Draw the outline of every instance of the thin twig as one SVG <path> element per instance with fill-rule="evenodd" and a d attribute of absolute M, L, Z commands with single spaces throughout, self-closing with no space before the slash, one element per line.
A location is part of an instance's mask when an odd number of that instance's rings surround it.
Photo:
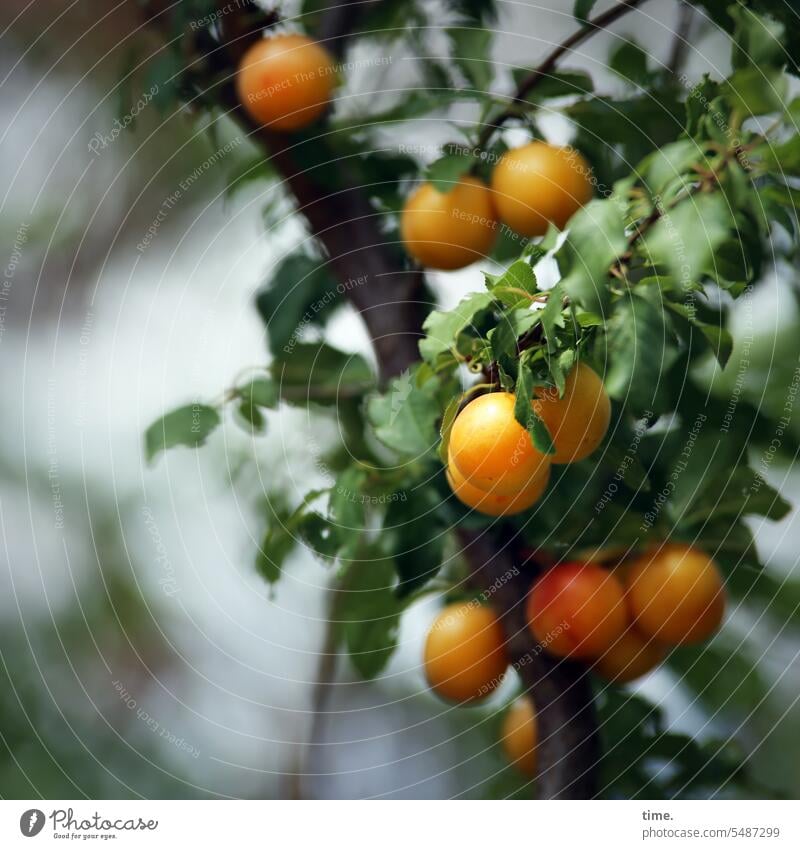
<path fill-rule="evenodd" d="M 685 0 L 681 0 L 676 28 L 674 35 L 669 59 L 667 65 L 669 72 L 673 75 L 677 75 L 683 68 L 687 56 L 690 36 L 694 19 L 694 8 Z"/>
<path fill-rule="evenodd" d="M 588 21 L 585 26 L 575 32 L 553 49 L 537 67 L 521 81 L 513 98 L 515 104 L 525 103 L 527 97 L 542 81 L 550 76 L 558 63 L 569 52 L 592 35 L 604 29 L 629 12 L 641 5 L 646 0 L 626 0 Z M 498 129 L 508 120 L 518 115 L 518 109 L 510 108 L 484 126 L 479 136 L 477 146 L 484 149 L 494 133 Z"/>

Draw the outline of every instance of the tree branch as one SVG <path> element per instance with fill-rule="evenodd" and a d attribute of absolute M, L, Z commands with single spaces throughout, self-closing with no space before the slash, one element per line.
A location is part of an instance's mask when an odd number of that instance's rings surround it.
<path fill-rule="evenodd" d="M 668 70 L 674 75 L 678 74 L 685 63 L 694 16 L 694 8 L 685 0 L 681 0 L 679 10 L 677 24 L 673 39 L 667 66 Z"/>
<path fill-rule="evenodd" d="M 536 708 L 539 733 L 536 790 L 539 797 L 545 799 L 590 799 L 599 792 L 596 776 L 600 753 L 594 704 L 586 668 L 548 655 L 528 630 L 525 612 L 525 600 L 531 585 L 540 570 L 521 564 L 508 543 L 501 547 L 484 532 L 469 531 L 462 528 L 458 533 L 463 553 L 471 566 L 470 583 L 483 594 L 502 618 L 507 641 L 506 650 Z"/>
<path fill-rule="evenodd" d="M 521 81 L 513 98 L 515 104 L 525 103 L 527 97 L 540 83 L 551 75 L 560 60 L 573 49 L 592 35 L 606 28 L 623 16 L 642 4 L 646 0 L 626 0 L 589 20 L 584 27 L 574 33 L 554 48 L 536 68 Z M 496 130 L 500 128 L 508 120 L 518 115 L 518 111 L 512 107 L 501 114 L 490 123 L 486 124 L 480 134 L 477 144 L 478 148 L 485 148 Z"/>

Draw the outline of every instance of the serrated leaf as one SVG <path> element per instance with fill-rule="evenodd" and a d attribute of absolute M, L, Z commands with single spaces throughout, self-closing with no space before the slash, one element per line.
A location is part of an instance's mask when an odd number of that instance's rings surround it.
<path fill-rule="evenodd" d="M 602 200 L 593 200 L 573 216 L 569 223 L 567 239 L 555 255 L 562 275 L 561 286 L 574 302 L 587 309 L 602 314 L 608 299 L 608 279 L 610 267 L 628 247 L 625 232 L 624 207 L 615 197 Z"/>
<path fill-rule="evenodd" d="M 548 297 L 544 307 L 539 311 L 542 327 L 549 351 L 555 351 L 557 346 L 556 333 L 556 327 L 565 328 L 565 322 L 563 311 L 563 304 L 564 292 L 562 284 L 558 283 L 549 290 Z"/>
<path fill-rule="evenodd" d="M 642 294 L 632 293 L 616 304 L 607 328 L 609 364 L 605 376 L 605 387 L 611 397 L 631 407 L 635 413 L 642 413 L 652 408 L 655 396 L 662 382 L 662 375 L 674 361 L 677 354 L 659 295 L 646 297 Z"/>
<path fill-rule="evenodd" d="M 220 414 L 215 408 L 202 404 L 190 404 L 172 411 L 150 425 L 146 431 L 144 437 L 146 459 L 150 463 L 162 451 L 178 446 L 196 447 L 203 444 L 207 438 L 221 422 Z"/>
<path fill-rule="evenodd" d="M 438 438 L 436 423 L 441 413 L 437 396 L 438 382 L 433 380 L 420 386 L 416 385 L 411 372 L 406 372 L 391 381 L 386 394 L 371 398 L 367 407 L 368 418 L 375 431 L 375 435 L 383 444 L 404 456 L 413 457 L 423 456 L 433 448 Z"/>
<path fill-rule="evenodd" d="M 515 403 L 514 412 L 516 420 L 529 432 L 534 447 L 543 454 L 555 454 L 555 448 L 552 438 L 545 424 L 536 413 L 532 403 L 535 384 L 532 372 L 526 365 L 522 365 L 519 370 L 515 392 Z"/>
<path fill-rule="evenodd" d="M 696 281 L 713 268 L 713 253 L 729 235 L 733 222 L 731 211 L 724 197 L 718 193 L 705 193 L 688 197 L 664 214 L 645 236 L 643 249 L 648 261 L 656 265 L 665 265 L 677 279 L 683 282 Z"/>
<path fill-rule="evenodd" d="M 422 357 L 429 362 L 434 362 L 439 354 L 446 352 L 456 347 L 457 338 L 461 332 L 474 323 L 477 315 L 492 306 L 495 298 L 488 292 L 476 292 L 466 297 L 452 310 L 447 312 L 435 311 L 429 314 L 422 327 L 427 336 L 420 343 L 419 347 Z"/>
<path fill-rule="evenodd" d="M 488 284 L 491 277 L 490 291 L 492 295 L 509 307 L 514 308 L 523 306 L 531 302 L 525 295 L 532 295 L 538 292 L 535 274 L 530 264 L 525 260 L 517 260 L 500 276 L 493 277 L 485 274 Z"/>

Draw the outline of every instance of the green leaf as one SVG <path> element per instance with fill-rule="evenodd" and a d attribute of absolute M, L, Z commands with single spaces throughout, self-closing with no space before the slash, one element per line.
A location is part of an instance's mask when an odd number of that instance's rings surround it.
<path fill-rule="evenodd" d="M 727 12 L 736 23 L 734 37 L 733 64 L 735 68 L 777 66 L 783 66 L 786 61 L 786 53 L 782 41 L 785 31 L 783 24 L 773 18 L 763 16 L 741 5 L 730 5 Z"/>
<path fill-rule="evenodd" d="M 641 165 L 642 180 L 652 196 L 662 196 L 667 186 L 681 176 L 691 173 L 692 166 L 704 160 L 705 156 L 703 148 L 693 139 L 682 139 L 665 146 L 652 153 Z"/>
<path fill-rule="evenodd" d="M 602 313 L 608 298 L 608 279 L 610 267 L 627 248 L 623 205 L 614 197 L 602 200 L 593 200 L 572 217 L 569 223 L 567 239 L 557 252 L 556 257 L 562 276 L 561 286 L 573 301 L 591 311 Z"/>
<path fill-rule="evenodd" d="M 682 304 L 664 301 L 665 305 L 692 327 L 697 329 L 713 351 L 721 367 L 725 368 L 733 349 L 733 338 L 730 332 L 726 327 L 708 324 L 698 319 L 693 311 L 689 310 Z"/>
<path fill-rule="evenodd" d="M 378 439 L 384 444 L 404 456 L 417 457 L 427 454 L 435 445 L 438 440 L 436 423 L 441 413 L 437 395 L 438 381 L 432 379 L 419 387 L 413 379 L 413 372 L 405 372 L 390 382 L 388 392 L 370 399 L 367 408 L 367 415 Z"/>
<path fill-rule="evenodd" d="M 529 432 L 534 447 L 543 454 L 555 454 L 555 448 L 552 438 L 545 424 L 536 413 L 532 404 L 535 385 L 533 374 L 527 365 L 521 365 L 519 371 L 515 394 L 515 403 L 514 412 L 516 420 Z"/>
<path fill-rule="evenodd" d="M 399 579 L 396 593 L 399 598 L 405 598 L 432 579 L 442 566 L 444 540 L 447 530 L 439 518 L 440 503 L 438 494 L 432 487 L 418 487 L 407 494 L 407 498 L 393 501 L 389 506 L 385 519 L 383 533 L 391 545 L 391 553 Z"/>
<path fill-rule="evenodd" d="M 367 680 L 373 678 L 383 670 L 396 648 L 402 606 L 393 592 L 394 574 L 390 563 L 375 560 L 353 564 L 347 573 L 345 586 L 339 591 L 343 593 L 341 608 L 341 626 L 350 658 L 360 675 Z"/>
<path fill-rule="evenodd" d="M 307 548 L 327 567 L 336 557 L 340 547 L 340 538 L 335 527 L 327 518 L 316 511 L 312 511 L 304 514 L 296 523 L 296 530 L 299 537 Z"/>
<path fill-rule="evenodd" d="M 243 403 L 259 407 L 270 409 L 274 409 L 278 406 L 279 396 L 279 388 L 273 379 L 262 377 L 257 377 L 235 389 L 237 394 Z"/>
<path fill-rule="evenodd" d="M 585 23 L 589 18 L 597 0 L 575 0 L 573 10 L 573 14 L 576 19 L 582 23 Z"/>
<path fill-rule="evenodd" d="M 260 290 L 256 297 L 256 307 L 268 331 L 269 347 L 274 356 L 281 356 L 296 345 L 298 332 L 310 325 L 322 325 L 340 300 L 336 280 L 323 263 L 302 254 L 293 254 L 284 260 L 272 273 L 268 285 Z"/>
<path fill-rule="evenodd" d="M 195 403 L 176 409 L 156 421 L 146 430 L 144 438 L 146 460 L 151 463 L 161 451 L 181 445 L 192 447 L 196 447 L 204 443 L 207 437 L 219 426 L 221 419 L 219 412 L 214 408 L 203 404 Z"/>
<path fill-rule="evenodd" d="M 650 83 L 652 75 L 648 69 L 647 54 L 638 44 L 631 40 L 623 40 L 619 47 L 612 53 L 609 62 L 611 69 L 625 80 L 634 85 L 645 86 Z"/>
<path fill-rule="evenodd" d="M 457 184 L 460 178 L 469 171 L 473 163 L 472 157 L 464 153 L 456 153 L 454 154 L 447 154 L 431 164 L 426 171 L 426 180 L 431 183 L 436 190 L 444 194 L 450 192 Z"/>
<path fill-rule="evenodd" d="M 709 106 L 719 95 L 720 84 L 710 78 L 706 73 L 700 82 L 691 89 L 685 103 L 686 113 L 686 133 L 691 137 L 698 135 L 701 126 L 709 115 Z"/>
<path fill-rule="evenodd" d="M 305 513 L 307 500 L 316 494 L 311 492 L 305 501 L 294 511 L 289 510 L 279 497 L 268 499 L 266 503 L 267 515 L 267 529 L 256 555 L 255 562 L 256 570 L 268 583 L 273 584 L 280 578 L 286 558 L 298 542 L 294 529 Z"/>
<path fill-rule="evenodd" d="M 724 197 L 718 193 L 706 193 L 692 196 L 680 202 L 673 208 L 667 211 L 645 236 L 643 251 L 651 263 L 666 266 L 675 277 L 685 286 L 699 279 L 713 268 L 713 253 L 729 235 L 733 222 L 731 211 Z"/>
<path fill-rule="evenodd" d="M 466 297 L 452 310 L 447 312 L 435 311 L 430 313 L 422 326 L 427 336 L 420 343 L 419 348 L 424 359 L 433 364 L 439 354 L 449 351 L 456 347 L 457 338 L 464 329 L 474 324 L 479 313 L 491 307 L 494 302 L 493 296 L 488 292 L 476 292 Z"/>
<path fill-rule="evenodd" d="M 490 50 L 492 35 L 490 29 L 476 28 L 459 28 L 449 28 L 447 32 L 452 44 L 452 57 L 454 62 L 474 88 L 482 92 L 488 92 L 494 73 L 490 55 Z"/>
<path fill-rule="evenodd" d="M 674 361 L 676 352 L 672 344 L 672 337 L 658 292 L 655 296 L 645 296 L 646 289 L 643 293 L 631 293 L 616 304 L 607 328 L 609 364 L 605 376 L 605 387 L 611 397 L 625 403 L 636 413 L 643 413 L 652 408 L 656 394 L 662 382 L 662 375 Z"/>
<path fill-rule="evenodd" d="M 556 327 L 565 328 L 563 300 L 564 296 L 563 285 L 559 282 L 549 290 L 547 302 L 539 314 L 549 351 L 555 351 L 557 346 L 556 333 Z"/>
<path fill-rule="evenodd" d="M 344 470 L 337 478 L 331 493 L 329 505 L 329 519 L 339 542 L 339 555 L 344 558 L 354 557 L 365 527 L 365 507 L 363 490 L 366 478 L 365 470 L 355 467 L 351 467 Z"/>
<path fill-rule="evenodd" d="M 757 153 L 761 155 L 767 168 L 777 176 L 782 178 L 788 176 L 800 176 L 800 135 L 796 135 L 778 145 L 768 142 L 758 148 Z"/>
<path fill-rule="evenodd" d="M 744 112 L 744 117 L 761 115 L 783 110 L 788 89 L 788 81 L 781 68 L 765 68 L 760 66 L 742 68 L 734 73 L 722 86 L 721 92 L 731 107 Z"/>
<path fill-rule="evenodd" d="M 730 517 L 738 518 L 748 515 L 759 515 L 775 521 L 785 518 L 792 506 L 759 475 L 752 469 L 746 466 L 739 466 L 731 472 L 723 471 L 719 476 L 709 483 L 687 507 L 688 515 L 682 517 L 682 521 L 687 525 L 713 518 Z"/>
<path fill-rule="evenodd" d="M 270 367 L 272 377 L 279 387 L 281 398 L 293 404 L 305 405 L 310 402 L 333 403 L 339 398 L 349 398 L 364 394 L 374 386 L 374 376 L 367 362 L 359 355 L 342 352 L 324 343 L 298 343 L 275 359 Z"/>
<path fill-rule="evenodd" d="M 530 305 L 530 300 L 526 298 L 525 294 L 534 294 L 538 292 L 535 274 L 530 264 L 526 261 L 520 259 L 515 262 L 501 275 L 493 279 L 489 289 L 491 294 L 506 305 L 513 308 Z"/>
<path fill-rule="evenodd" d="M 255 433 L 262 433 L 265 429 L 266 425 L 266 421 L 263 415 L 259 409 L 248 401 L 242 401 L 237 407 L 237 413 L 246 428 Z"/>
<path fill-rule="evenodd" d="M 461 400 L 460 396 L 455 396 L 450 401 L 445 409 L 440 428 L 440 432 L 441 440 L 439 448 L 439 456 L 443 464 L 448 464 L 448 453 L 450 437 L 453 425 L 458 414 Z"/>

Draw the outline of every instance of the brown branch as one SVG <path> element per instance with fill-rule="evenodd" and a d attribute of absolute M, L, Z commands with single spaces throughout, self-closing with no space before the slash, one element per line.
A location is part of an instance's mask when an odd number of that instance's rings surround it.
<path fill-rule="evenodd" d="M 597 768 L 600 753 L 594 705 L 586 668 L 549 656 L 530 634 L 525 617 L 525 598 L 538 571 L 523 564 L 521 558 L 513 556 L 509 544 L 500 548 L 486 533 L 459 529 L 459 538 L 464 554 L 471 566 L 470 583 L 480 590 L 502 617 L 507 640 L 506 650 L 536 708 L 539 733 L 538 754 L 537 796 L 546 799 L 590 799 L 598 793 Z"/>
<path fill-rule="evenodd" d="M 689 39 L 694 19 L 694 8 L 685 0 L 681 0 L 676 29 L 674 34 L 667 67 L 671 74 L 675 75 L 679 73 L 685 62 L 689 45 Z"/>
<path fill-rule="evenodd" d="M 554 48 L 536 68 L 521 81 L 513 98 L 515 104 L 525 103 L 527 96 L 544 80 L 550 76 L 561 59 L 578 45 L 597 32 L 606 28 L 623 16 L 642 4 L 646 0 L 626 0 L 589 20 L 584 27 L 574 33 Z M 485 148 L 496 130 L 500 128 L 505 122 L 518 115 L 518 110 L 512 107 L 502 113 L 490 123 L 486 124 L 480 134 L 477 144 L 478 148 Z"/>

